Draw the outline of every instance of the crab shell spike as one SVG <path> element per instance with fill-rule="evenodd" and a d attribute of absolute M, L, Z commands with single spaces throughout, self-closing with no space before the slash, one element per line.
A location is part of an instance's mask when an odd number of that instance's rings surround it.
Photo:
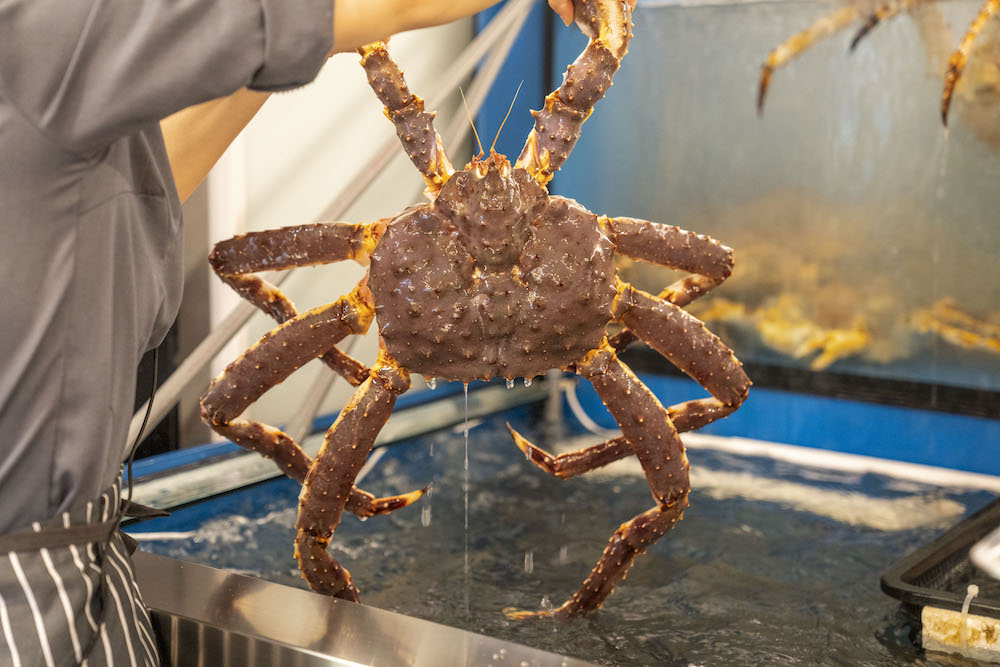
<path fill-rule="evenodd" d="M 582 126 L 592 112 L 595 104 L 604 96 L 627 51 L 632 36 L 631 8 L 621 0 L 574 0 L 576 23 L 591 42 L 566 71 L 562 85 L 546 97 L 543 109 L 531 112 L 536 121 L 515 166 L 526 169 L 543 185 L 547 183 L 568 157 L 580 135 Z"/>

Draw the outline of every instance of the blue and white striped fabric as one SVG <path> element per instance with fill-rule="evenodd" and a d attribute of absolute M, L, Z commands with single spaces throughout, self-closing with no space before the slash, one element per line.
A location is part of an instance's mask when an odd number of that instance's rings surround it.
<path fill-rule="evenodd" d="M 0 665 L 18 667 L 61 667 L 65 665 L 155 667 L 160 663 L 149 614 L 138 591 L 132 564 L 118 530 L 113 530 L 107 540 L 28 550 L 11 551 L 0 554 Z M 121 480 L 84 507 L 61 515 L 43 523 L 35 522 L 31 527 L 36 534 L 54 534 L 60 530 L 115 521 L 120 517 Z"/>

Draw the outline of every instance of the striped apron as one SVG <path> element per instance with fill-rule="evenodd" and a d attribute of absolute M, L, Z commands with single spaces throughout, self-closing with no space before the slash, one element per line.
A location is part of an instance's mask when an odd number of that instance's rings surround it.
<path fill-rule="evenodd" d="M 121 516 L 121 478 L 114 485 L 84 507 L 68 512 L 42 523 L 35 522 L 28 531 L 0 537 L 0 665 L 18 667 L 59 667 L 66 665 L 153 667 L 159 665 L 157 648 L 148 611 L 141 599 L 135 579 L 133 567 L 118 527 Z"/>

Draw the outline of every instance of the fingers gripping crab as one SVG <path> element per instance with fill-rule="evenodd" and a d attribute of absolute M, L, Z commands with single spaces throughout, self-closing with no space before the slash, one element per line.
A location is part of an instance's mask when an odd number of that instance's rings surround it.
<path fill-rule="evenodd" d="M 515 165 L 496 152 L 477 156 L 462 170 L 453 170 L 421 99 L 412 94 L 382 42 L 360 48 L 361 62 L 409 156 L 426 181 L 429 203 L 409 208 L 394 218 L 369 224 L 323 223 L 248 234 L 218 244 L 210 258 L 215 271 L 243 296 L 282 323 L 226 368 L 202 398 L 202 416 L 219 434 L 275 460 L 287 475 L 302 482 L 294 552 L 307 583 L 316 591 L 357 602 L 360 595 L 347 570 L 326 551 L 344 510 L 364 516 L 387 512 L 415 501 L 424 491 L 380 499 L 352 486 L 398 396 L 410 387 L 410 372 L 467 383 L 476 379 L 533 377 L 553 368 L 572 370 L 591 381 L 623 430 L 623 436 L 570 455 L 552 457 L 514 432 L 515 441 L 542 469 L 565 478 L 634 453 L 642 464 L 656 504 L 618 528 L 593 571 L 572 599 L 552 612 L 508 612 L 513 617 L 577 615 L 599 608 L 637 556 L 672 527 L 687 506 L 689 466 L 678 434 L 732 413 L 746 397 L 750 383 L 732 352 L 681 307 L 723 281 L 731 273 L 732 251 L 705 236 L 637 219 L 598 217 L 570 199 L 549 195 L 545 186 L 573 149 L 583 123 L 609 86 L 631 39 L 631 10 L 621 0 L 575 0 L 575 20 L 591 41 L 568 70 L 563 84 L 547 97 Z M 249 405 L 308 361 L 319 357 L 357 386 L 313 461 L 287 435 L 272 427 L 238 418 Z M 286 297 L 253 273 L 347 259 L 370 265 L 366 277 L 351 293 L 330 304 L 299 314 Z M 713 396 L 665 408 L 615 354 L 639 336 L 704 386 Z M 657 296 L 640 291 L 616 277 L 615 252 L 691 272 Z M 379 322 L 380 350 L 376 364 L 368 370 L 335 347 L 347 335 L 365 333 L 374 317 Z M 613 321 L 628 329 L 609 340 L 604 330 Z"/>

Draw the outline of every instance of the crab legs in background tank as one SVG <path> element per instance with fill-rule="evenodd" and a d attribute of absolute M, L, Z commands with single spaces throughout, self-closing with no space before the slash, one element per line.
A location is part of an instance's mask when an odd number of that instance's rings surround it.
<path fill-rule="evenodd" d="M 294 554 L 312 590 L 357 602 L 360 593 L 346 570 L 326 550 L 345 510 L 363 514 L 383 513 L 415 501 L 423 491 L 378 500 L 352 486 L 397 398 L 410 387 L 409 373 L 464 382 L 541 375 L 553 367 L 573 371 L 591 381 L 623 430 L 623 436 L 567 457 L 552 458 L 514 433 L 515 442 L 546 471 L 564 478 L 631 454 L 641 461 L 655 504 L 617 529 L 596 567 L 576 594 L 554 612 L 507 612 L 514 618 L 548 615 L 567 617 L 598 609 L 637 557 L 673 526 L 689 503 L 688 463 L 678 434 L 731 414 L 745 399 L 751 384 L 731 350 L 681 307 L 722 282 L 732 270 L 732 251 L 705 236 L 643 220 L 597 216 L 571 199 L 549 195 L 545 187 L 571 152 L 584 121 L 610 85 L 631 38 L 631 10 L 621 0 L 575 0 L 576 23 L 591 40 L 556 91 L 548 95 L 515 165 L 493 150 L 484 159 L 482 151 L 462 170 L 453 170 L 422 100 L 411 92 L 382 42 L 360 48 L 362 66 L 411 160 L 423 176 L 430 202 L 409 208 L 393 218 L 369 224 L 323 223 L 248 234 L 218 244 L 210 258 L 215 271 L 242 295 L 281 322 L 215 378 L 202 400 L 202 416 L 217 432 L 274 460 L 289 476 L 302 482 Z M 312 462 L 288 436 L 273 427 L 238 418 L 251 403 L 307 362 L 319 357 L 357 386 Z M 330 304 L 299 314 L 285 297 L 253 273 L 349 259 L 369 266 L 366 276 L 351 293 Z M 616 355 L 638 336 L 705 387 L 713 396 L 665 408 Z M 658 295 L 643 292 L 617 278 L 615 252 L 691 273 Z M 335 347 L 345 336 L 364 333 L 376 318 L 381 346 L 375 366 L 368 370 Z M 620 323 L 629 329 L 609 340 L 607 324 Z"/>
<path fill-rule="evenodd" d="M 854 25 L 859 25 L 850 45 L 851 52 L 869 32 L 881 23 L 904 12 L 910 12 L 930 53 L 934 69 L 944 74 L 944 85 L 941 98 L 941 117 L 944 125 L 948 124 L 949 111 L 957 86 L 971 55 L 982 62 L 971 75 L 973 84 L 965 97 L 972 105 L 991 108 L 977 110 L 970 114 L 972 123 L 995 125 L 998 121 L 996 107 L 1000 72 L 999 38 L 997 30 L 991 31 L 973 52 L 977 39 L 989 21 L 1000 9 L 1000 0 L 987 0 L 954 51 L 948 56 L 951 38 L 950 30 L 932 0 L 889 0 L 880 4 L 867 0 L 851 0 L 848 4 L 821 18 L 771 51 L 761 70 L 757 100 L 758 112 L 762 111 L 773 73 L 809 48 L 818 41 Z M 995 129 L 975 127 L 976 131 L 989 140 L 995 137 Z"/>

